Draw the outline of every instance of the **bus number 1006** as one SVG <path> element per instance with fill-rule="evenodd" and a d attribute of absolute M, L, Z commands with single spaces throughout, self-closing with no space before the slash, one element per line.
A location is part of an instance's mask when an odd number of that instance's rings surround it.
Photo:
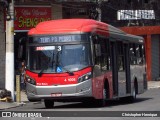
<path fill-rule="evenodd" d="M 68 78 L 68 81 L 71 82 L 76 81 L 76 79 L 74 78 Z"/>

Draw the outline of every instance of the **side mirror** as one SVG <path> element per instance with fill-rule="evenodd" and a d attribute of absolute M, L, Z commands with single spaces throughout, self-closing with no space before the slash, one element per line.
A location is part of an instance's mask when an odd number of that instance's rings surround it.
<path fill-rule="evenodd" d="M 18 49 L 18 58 L 21 59 L 23 55 L 23 45 L 20 45 Z"/>
<path fill-rule="evenodd" d="M 19 43 L 18 54 L 18 58 L 21 59 L 24 55 L 25 49 L 25 45 L 27 38 L 26 37 L 22 37 L 21 39 L 20 37 Z"/>

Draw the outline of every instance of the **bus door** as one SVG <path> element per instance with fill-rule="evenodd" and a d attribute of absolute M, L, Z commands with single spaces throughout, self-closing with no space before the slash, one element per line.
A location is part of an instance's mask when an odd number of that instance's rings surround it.
<path fill-rule="evenodd" d="M 125 64 L 126 78 L 126 94 L 129 93 L 131 93 L 131 83 L 130 70 L 130 64 L 129 51 L 129 45 L 130 44 L 126 43 L 124 45 L 124 54 Z"/>
<path fill-rule="evenodd" d="M 117 57 L 118 63 L 118 96 L 121 97 L 126 96 L 126 94 L 131 92 L 130 90 L 131 86 L 130 75 L 130 64 L 129 59 L 130 61 L 129 56 L 129 44 L 125 42 L 123 43 L 122 41 L 118 41 L 117 43 L 117 47 L 118 55 L 117 54 L 118 59 Z"/>
<path fill-rule="evenodd" d="M 117 41 L 117 54 L 118 52 L 117 56 L 117 60 L 118 74 L 118 96 L 121 97 L 125 96 L 126 94 L 126 78 L 125 63 L 125 54 L 123 53 L 125 53 L 124 49 L 124 45 L 122 41 Z"/>
<path fill-rule="evenodd" d="M 112 42 L 110 43 L 111 49 L 111 56 L 112 70 L 112 76 L 113 90 L 113 94 L 114 96 L 118 96 L 118 74 L 117 59 L 117 46 L 116 42 Z"/>

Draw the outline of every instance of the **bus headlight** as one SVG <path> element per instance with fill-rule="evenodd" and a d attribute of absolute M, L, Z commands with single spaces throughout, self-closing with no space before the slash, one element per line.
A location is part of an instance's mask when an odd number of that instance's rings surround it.
<path fill-rule="evenodd" d="M 26 82 L 30 83 L 31 84 L 36 85 L 36 81 L 32 78 L 28 76 L 26 76 Z"/>
<path fill-rule="evenodd" d="M 78 83 L 91 79 L 92 75 L 91 72 L 88 73 L 78 78 Z"/>

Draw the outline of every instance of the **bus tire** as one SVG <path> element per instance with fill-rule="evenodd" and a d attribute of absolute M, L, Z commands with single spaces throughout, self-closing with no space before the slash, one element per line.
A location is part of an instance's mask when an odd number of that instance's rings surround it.
<path fill-rule="evenodd" d="M 129 101 L 131 102 L 135 102 L 137 98 L 137 86 L 138 85 L 134 84 L 133 93 L 132 91 L 132 96 L 129 97 Z"/>
<path fill-rule="evenodd" d="M 134 86 L 133 93 L 132 92 L 132 97 L 133 101 L 135 101 L 137 96 L 136 90 L 136 86 Z"/>
<path fill-rule="evenodd" d="M 53 108 L 54 106 L 54 101 L 52 100 L 44 100 L 44 104 L 46 108 Z"/>
<path fill-rule="evenodd" d="M 103 89 L 103 98 L 96 101 L 97 104 L 96 105 L 100 107 L 105 107 L 106 103 L 106 100 L 108 96 L 107 88 L 105 86 Z"/>

